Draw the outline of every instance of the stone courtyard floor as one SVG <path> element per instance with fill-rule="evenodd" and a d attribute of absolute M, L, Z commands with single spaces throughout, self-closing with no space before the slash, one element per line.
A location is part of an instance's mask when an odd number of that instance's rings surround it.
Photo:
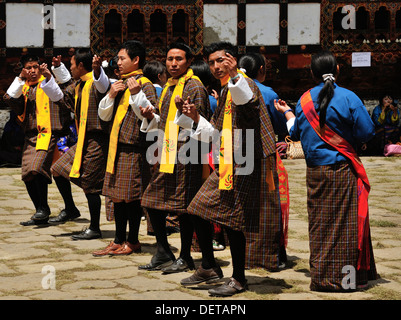
<path fill-rule="evenodd" d="M 207 290 L 211 285 L 203 285 L 193 288 L 183 288 L 179 283 L 182 278 L 190 276 L 192 272 L 167 275 L 156 272 L 139 271 L 137 265 L 148 263 L 156 248 L 154 237 L 146 234 L 146 221 L 141 222 L 140 237 L 143 253 L 122 257 L 93 257 L 91 252 L 104 247 L 114 238 L 114 222 L 106 219 L 104 201 L 102 206 L 101 225 L 103 238 L 89 241 L 74 241 L 69 237 L 89 225 L 89 214 L 85 197 L 81 189 L 73 185 L 73 196 L 82 216 L 78 220 L 59 225 L 24 227 L 19 222 L 28 220 L 33 213 L 33 207 L 20 176 L 20 168 L 0 168 L 0 300 L 141 300 L 164 301 L 172 300 L 213 302 L 220 299 L 210 297 Z M 271 272 L 253 269 L 246 272 L 249 290 L 234 297 L 229 301 L 286 300 L 401 300 L 401 157 L 363 157 L 362 161 L 367 171 L 371 186 L 369 201 L 371 234 L 377 268 L 380 278 L 371 282 L 367 290 L 358 292 L 326 293 L 310 291 L 308 227 L 306 205 L 305 160 L 283 160 L 289 175 L 290 191 L 290 208 L 289 235 L 287 251 L 289 261 L 286 268 L 279 272 Z M 49 185 L 49 203 L 54 217 L 64 205 L 55 184 Z M 226 278 L 231 275 L 231 261 L 229 249 L 215 252 Z M 179 234 L 175 233 L 168 237 L 174 252 L 178 254 L 180 247 Z M 194 252 L 195 264 L 200 264 L 200 253 Z"/>

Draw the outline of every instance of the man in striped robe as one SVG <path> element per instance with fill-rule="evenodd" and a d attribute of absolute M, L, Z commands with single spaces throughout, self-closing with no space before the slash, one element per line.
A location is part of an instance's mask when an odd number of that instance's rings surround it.
<path fill-rule="evenodd" d="M 23 68 L 19 76 L 15 78 L 4 97 L 5 102 L 16 112 L 18 121 L 23 128 L 25 135 L 22 158 L 22 179 L 26 186 L 29 195 L 37 211 L 27 222 L 21 222 L 23 226 L 31 225 L 46 224 L 51 212 L 47 201 L 48 185 L 52 182 L 51 167 L 52 163 L 58 156 L 57 140 L 67 134 L 72 120 L 69 112 L 59 106 L 64 95 L 45 64 L 41 64 L 38 56 L 26 55 L 20 60 Z M 75 207 L 79 216 L 79 211 Z"/>
<path fill-rule="evenodd" d="M 168 71 L 171 76 L 164 88 L 158 103 L 160 113 L 159 136 L 158 143 L 163 146 L 159 150 L 160 161 L 156 166 L 150 182 L 142 198 L 142 206 L 147 209 L 157 242 L 157 252 L 152 258 L 149 264 L 138 266 L 143 270 L 161 270 L 166 273 L 179 272 L 189 269 L 194 269 L 194 263 L 190 254 L 194 229 L 187 213 L 187 207 L 202 184 L 202 178 L 203 166 L 199 158 L 195 163 L 182 163 L 177 159 L 182 147 L 189 144 L 200 152 L 200 144 L 196 141 L 190 139 L 187 131 L 177 128 L 176 135 L 170 134 L 174 129 L 174 118 L 176 114 L 176 106 L 175 99 L 178 92 L 180 97 L 185 100 L 189 99 L 207 120 L 210 116 L 210 105 L 206 89 L 189 67 L 193 58 L 192 50 L 184 44 L 175 43 L 170 45 L 167 55 L 166 66 Z M 180 257 L 176 260 L 168 243 L 166 229 L 166 218 L 167 214 L 178 215 L 180 225 L 181 247 Z M 164 162 L 163 155 L 175 153 L 172 162 Z"/>
<path fill-rule="evenodd" d="M 71 60 L 71 73 L 74 80 L 63 90 L 65 106 L 74 113 L 78 135 L 78 142 L 66 152 L 52 167 L 52 171 L 59 185 L 62 196 L 68 198 L 71 194 L 71 190 L 67 184 L 68 180 L 82 188 L 88 201 L 90 217 L 90 226 L 78 234 L 71 235 L 73 240 L 85 240 L 101 238 L 100 226 L 101 196 L 105 172 L 108 144 L 107 124 L 98 117 L 98 107 L 99 103 L 109 88 L 109 80 L 102 69 L 100 58 L 92 55 L 89 49 L 78 49 Z M 53 72 L 62 84 L 68 77 L 66 68 L 57 60 L 54 65 Z M 59 216 L 60 220 L 66 218 Z"/>
<path fill-rule="evenodd" d="M 188 207 L 188 211 L 193 219 L 202 253 L 202 263 L 192 276 L 181 281 L 182 286 L 188 286 L 220 279 L 223 275 L 214 258 L 212 242 L 212 234 L 208 226 L 210 222 L 224 225 L 229 241 L 233 266 L 233 275 L 224 285 L 209 290 L 210 294 L 216 296 L 230 296 L 246 290 L 245 265 L 247 240 L 264 236 L 266 241 L 276 237 L 275 251 L 269 252 L 260 252 L 260 255 L 271 255 L 270 260 L 277 265 L 281 231 L 279 222 L 281 214 L 280 209 L 276 163 L 275 134 L 261 94 L 255 82 L 239 72 L 234 54 L 234 47 L 228 43 L 222 42 L 210 45 L 206 50 L 206 57 L 213 75 L 221 81 L 222 88 L 217 107 L 210 123 L 202 117 L 191 104 L 184 104 L 181 115 L 176 123 L 181 123 L 180 118 L 188 117 L 192 119 L 193 137 L 207 141 L 217 132 L 222 132 L 222 142 L 219 149 L 220 157 L 219 165 L 202 186 Z M 261 235 L 260 220 L 262 215 L 270 217 L 271 223 L 266 227 L 271 229 Z M 253 149 L 247 154 L 245 163 L 240 164 L 237 156 L 252 144 Z M 253 141 L 249 141 L 247 135 L 253 132 Z M 261 260 L 254 257 L 255 261 Z"/>

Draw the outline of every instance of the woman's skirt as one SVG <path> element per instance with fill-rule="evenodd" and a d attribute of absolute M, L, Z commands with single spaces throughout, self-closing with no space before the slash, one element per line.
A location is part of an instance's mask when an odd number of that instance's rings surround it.
<path fill-rule="evenodd" d="M 357 285 L 366 284 L 368 280 L 376 279 L 376 271 L 370 239 L 369 243 L 371 254 L 371 265 L 369 271 L 357 270 L 357 263 L 359 255 L 358 248 L 358 225 L 357 216 L 358 210 L 357 187 L 357 178 L 351 166 L 347 162 L 332 165 L 307 167 L 307 204 L 309 219 L 310 269 L 311 277 L 311 290 L 322 291 L 341 291 L 351 288 L 345 283 L 354 276 Z"/>

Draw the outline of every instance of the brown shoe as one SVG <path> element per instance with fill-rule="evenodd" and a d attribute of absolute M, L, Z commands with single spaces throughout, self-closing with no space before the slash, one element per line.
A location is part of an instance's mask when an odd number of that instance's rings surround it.
<path fill-rule="evenodd" d="M 204 282 L 208 283 L 216 281 L 224 277 L 221 268 L 218 266 L 213 268 L 207 269 L 203 269 L 202 266 L 199 266 L 193 275 L 187 278 L 181 280 L 181 285 L 186 286 L 188 286 L 198 284 Z"/>
<path fill-rule="evenodd" d="M 92 255 L 96 257 L 99 256 L 103 256 L 107 255 L 112 251 L 120 249 L 122 246 L 122 244 L 117 244 L 113 242 L 115 241 L 111 241 L 107 247 L 105 249 L 93 252 Z"/>
<path fill-rule="evenodd" d="M 129 242 L 126 242 L 118 249 L 110 252 L 109 255 L 113 256 L 118 255 L 129 255 L 133 253 L 133 252 L 138 253 L 142 252 L 141 251 L 141 246 L 140 242 L 138 242 L 135 244 L 133 244 Z"/>
<path fill-rule="evenodd" d="M 209 289 L 208 291 L 211 296 L 215 296 L 226 297 L 245 291 L 247 289 L 246 280 L 244 284 L 242 284 L 235 279 L 231 277 L 226 283 L 216 288 Z"/>

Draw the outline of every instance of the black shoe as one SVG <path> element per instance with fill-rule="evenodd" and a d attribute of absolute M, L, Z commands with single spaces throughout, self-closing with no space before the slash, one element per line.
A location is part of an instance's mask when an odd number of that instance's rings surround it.
<path fill-rule="evenodd" d="M 156 255 L 154 256 L 153 256 L 150 263 L 145 265 L 142 265 L 138 266 L 138 269 L 143 270 L 152 271 L 161 270 L 161 269 L 170 265 L 175 261 L 169 257 L 161 257 L 161 258 Z"/>
<path fill-rule="evenodd" d="M 31 217 L 31 219 L 36 221 L 41 220 L 46 220 L 48 219 L 50 215 L 50 212 L 51 211 L 40 208 L 41 209 L 37 209 L 36 213 Z"/>
<path fill-rule="evenodd" d="M 192 257 L 189 258 L 191 259 L 184 260 L 183 258 L 179 257 L 179 258 L 175 260 L 172 264 L 166 267 L 161 269 L 162 272 L 167 273 L 175 273 L 182 272 L 188 270 L 188 269 L 193 270 L 195 269 L 195 266 Z"/>
<path fill-rule="evenodd" d="M 27 221 L 20 222 L 20 225 L 25 226 L 43 225 L 49 224 L 48 223 L 47 219 L 43 220 L 36 220 L 36 221 L 31 219 Z"/>
<path fill-rule="evenodd" d="M 246 280 L 242 283 L 231 277 L 226 283 L 216 288 L 213 288 L 209 290 L 208 291 L 211 296 L 223 297 L 227 297 L 232 296 L 238 293 L 244 292 L 247 288 L 247 282 Z"/>
<path fill-rule="evenodd" d="M 97 239 L 102 237 L 100 230 L 99 231 L 95 231 L 88 228 L 76 235 L 73 235 L 71 236 L 72 240 L 86 240 Z"/>
<path fill-rule="evenodd" d="M 59 214 L 58 216 L 54 217 L 49 219 L 49 222 L 54 223 L 62 223 L 71 220 L 73 220 L 81 216 L 79 210 L 77 209 L 73 212 L 68 211 L 65 209 L 63 209 Z"/>

